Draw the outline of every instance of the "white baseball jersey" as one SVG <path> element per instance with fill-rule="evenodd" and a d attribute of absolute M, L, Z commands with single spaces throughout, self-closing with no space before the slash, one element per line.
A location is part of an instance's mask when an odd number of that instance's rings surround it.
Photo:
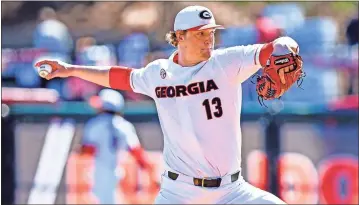
<path fill-rule="evenodd" d="M 164 136 L 164 153 L 165 166 L 170 170 L 194 177 L 219 177 L 239 171 L 241 166 L 241 136 L 240 119 L 242 95 L 241 83 L 260 69 L 259 55 L 261 44 L 256 45 L 240 46 L 217 50 L 213 51 L 211 58 L 192 67 L 183 67 L 173 62 L 174 54 L 168 59 L 159 59 L 140 69 L 131 72 L 131 85 L 134 92 L 144 94 L 153 98 L 156 104 L 160 122 Z"/>

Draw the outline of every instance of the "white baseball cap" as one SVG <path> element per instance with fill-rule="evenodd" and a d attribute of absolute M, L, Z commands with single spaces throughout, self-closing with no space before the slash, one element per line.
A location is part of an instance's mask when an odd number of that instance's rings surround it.
<path fill-rule="evenodd" d="M 122 112 L 124 108 L 125 102 L 125 101 L 122 95 L 118 92 L 114 90 L 108 89 L 104 89 L 99 92 L 98 96 L 93 96 L 90 100 L 90 105 L 98 109 L 100 108 L 104 110 L 115 112 Z"/>
<path fill-rule="evenodd" d="M 189 6 L 183 9 L 176 15 L 174 25 L 174 31 L 183 30 L 202 30 L 212 28 L 220 29 L 224 29 L 224 27 L 216 24 L 215 19 L 212 12 L 207 8 L 202 6 Z"/>

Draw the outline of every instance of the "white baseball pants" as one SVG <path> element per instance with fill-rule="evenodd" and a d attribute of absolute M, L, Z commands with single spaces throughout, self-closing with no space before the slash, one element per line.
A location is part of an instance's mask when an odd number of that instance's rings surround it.
<path fill-rule="evenodd" d="M 188 182 L 182 181 L 178 179 L 174 180 L 170 179 L 166 174 L 162 174 L 162 179 L 161 188 L 158 195 L 155 200 L 154 204 L 286 204 L 284 202 L 274 195 L 270 193 L 257 188 L 251 185 L 244 180 L 242 176 L 236 181 L 232 183 L 228 183 L 222 186 L 213 188 L 203 187 L 196 186 Z"/>

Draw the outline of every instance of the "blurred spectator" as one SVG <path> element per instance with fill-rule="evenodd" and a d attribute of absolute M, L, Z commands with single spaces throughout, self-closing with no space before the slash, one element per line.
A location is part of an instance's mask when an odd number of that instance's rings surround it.
<path fill-rule="evenodd" d="M 32 63 L 28 63 L 18 62 L 20 63 L 16 63 L 15 66 L 14 74 L 16 85 L 20 87 L 31 88 L 35 88 L 40 87 L 41 83 L 41 77 L 39 76 Z"/>
<path fill-rule="evenodd" d="M 73 77 L 68 77 L 63 83 L 61 87 L 62 93 L 62 97 L 67 100 L 75 101 L 79 101 L 86 100 L 93 95 L 98 92 L 101 88 L 101 86 L 99 86 L 93 83 L 77 78 Z"/>
<path fill-rule="evenodd" d="M 146 65 L 144 63 L 147 56 L 150 50 L 150 44 L 148 36 L 144 33 L 140 32 L 135 32 L 126 36 L 122 39 L 118 45 L 117 50 L 118 57 L 120 65 L 135 68 L 140 68 Z M 143 95 L 137 94 L 133 92 L 124 92 L 127 99 L 135 101 L 142 100 L 148 98 Z"/>
<path fill-rule="evenodd" d="M 114 45 L 96 45 L 96 40 L 94 37 L 86 36 L 88 37 L 83 37 L 79 38 L 76 42 L 76 49 L 75 53 L 76 57 L 76 64 L 83 65 L 97 66 L 101 66 L 112 65 L 117 64 L 116 56 L 115 47 Z"/>
<path fill-rule="evenodd" d="M 15 51 L 12 49 L 2 49 L 1 67 L 1 77 L 4 78 L 4 77 L 6 78 L 13 77 L 15 69 L 11 68 L 11 63 L 13 62 L 17 55 L 16 56 L 16 51 Z"/>
<path fill-rule="evenodd" d="M 330 17 L 324 17 L 320 16 L 314 17 L 306 18 L 304 22 L 301 26 L 296 27 L 295 31 L 290 36 L 297 41 L 300 46 L 300 51 L 303 56 L 308 55 L 312 57 L 317 59 L 322 58 L 322 61 L 328 61 L 332 56 L 335 50 L 335 46 L 337 42 L 339 33 L 338 23 L 334 19 Z"/>
<path fill-rule="evenodd" d="M 97 64 L 89 59 L 88 54 L 86 51 L 92 46 L 96 45 L 96 39 L 92 37 L 88 36 L 89 37 L 83 37 L 79 38 L 76 42 L 76 52 L 75 50 L 76 61 L 75 59 L 76 64 L 83 65 L 93 65 Z"/>
<path fill-rule="evenodd" d="M 359 30 L 358 32 L 359 26 L 358 17 L 357 17 L 353 19 L 352 19 L 348 25 L 347 28 L 346 33 L 348 44 L 351 45 L 351 46 L 359 43 Z"/>
<path fill-rule="evenodd" d="M 267 4 L 264 8 L 261 15 L 270 18 L 275 22 L 276 26 L 281 28 L 287 35 L 291 35 L 294 31 L 304 23 L 305 19 L 305 13 L 301 5 L 297 3 L 291 2 L 284 2 L 286 3 L 281 3 Z"/>
<path fill-rule="evenodd" d="M 48 50 L 48 52 L 53 52 L 65 54 L 69 54 L 73 47 L 72 37 L 71 36 L 66 25 L 59 21 L 57 18 L 56 12 L 52 8 L 46 7 L 41 9 L 39 13 L 38 20 L 41 22 L 37 26 L 33 35 L 33 41 L 34 47 L 39 48 L 43 48 Z"/>
<path fill-rule="evenodd" d="M 123 115 L 125 103 L 123 96 L 117 91 L 109 89 L 104 89 L 98 95 L 92 97 L 89 101 L 90 105 L 98 111 L 98 115 L 89 120 L 84 127 L 84 135 L 81 142 L 80 154 L 93 156 L 95 158 L 94 169 L 94 175 L 93 192 L 96 196 L 100 204 L 115 204 L 116 188 L 120 180 L 119 176 L 125 176 L 125 173 L 116 174 L 116 169 L 118 165 L 118 155 L 121 150 L 127 150 L 134 158 L 140 167 L 149 174 L 150 180 L 150 186 L 149 188 L 158 190 L 157 184 L 153 168 L 148 159 L 141 145 L 134 126 L 122 117 Z M 136 191 L 136 187 L 127 187 L 126 194 L 134 194 Z"/>
<path fill-rule="evenodd" d="M 8 58 L 7 68 L 2 75 L 5 77 L 14 77 L 17 86 L 21 87 L 32 88 L 40 87 L 42 80 L 39 76 L 36 70 L 33 66 L 33 60 L 47 54 L 43 49 L 29 48 L 22 48 L 20 49 L 14 49 L 8 53 L 10 58 Z"/>
<path fill-rule="evenodd" d="M 257 43 L 265 43 L 270 42 L 281 36 L 282 32 L 282 31 L 272 19 L 264 16 L 263 15 L 259 15 L 256 17 L 255 24 L 258 33 L 257 38 Z"/>
<path fill-rule="evenodd" d="M 76 64 L 83 65 L 96 66 L 100 66 L 115 65 L 116 63 L 115 50 L 113 46 L 101 45 L 96 45 L 96 39 L 90 36 L 80 37 L 76 42 L 76 49 L 75 53 L 76 59 Z M 97 93 L 102 87 L 79 78 L 73 78 L 71 77 L 66 79 L 63 89 L 63 93 L 66 100 L 87 100 L 91 96 Z"/>
<path fill-rule="evenodd" d="M 347 27 L 346 32 L 347 41 L 349 48 L 349 58 L 355 59 L 356 56 L 357 58 L 358 53 L 359 33 L 358 28 L 359 30 L 359 27 L 358 16 L 350 21 Z M 351 73 L 346 73 L 346 75 L 348 82 L 348 89 L 346 94 L 358 94 L 358 75 L 354 75 Z"/>
<path fill-rule="evenodd" d="M 45 49 L 47 53 L 33 61 L 37 61 L 44 58 L 51 59 L 60 60 L 71 64 L 70 60 L 71 54 L 73 47 L 72 37 L 66 25 L 57 19 L 57 15 L 54 9 L 48 7 L 44 7 L 39 11 L 38 16 L 38 23 L 33 34 L 33 44 L 34 48 Z M 59 79 L 48 83 L 42 78 L 42 84 L 46 84 L 46 87 L 56 89 L 60 94 L 63 98 L 63 80 Z M 37 72 L 35 74 L 38 79 Z M 21 74 L 22 76 L 25 74 Z"/>
<path fill-rule="evenodd" d="M 119 64 L 121 65 L 130 67 L 135 68 L 139 68 L 145 65 L 143 63 L 146 56 L 150 50 L 150 44 L 148 36 L 144 33 L 139 32 L 135 32 L 128 35 L 122 40 L 121 41 L 118 46 L 118 52 Z"/>

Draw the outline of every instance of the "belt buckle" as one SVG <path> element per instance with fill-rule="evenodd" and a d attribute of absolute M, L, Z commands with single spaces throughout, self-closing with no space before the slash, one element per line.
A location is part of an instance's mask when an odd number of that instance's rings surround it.
<path fill-rule="evenodd" d="M 206 187 L 204 185 L 204 181 L 212 178 L 208 177 L 203 177 L 201 180 L 201 187 Z"/>
<path fill-rule="evenodd" d="M 202 178 L 201 181 L 201 187 L 204 187 L 204 182 L 205 178 Z"/>

